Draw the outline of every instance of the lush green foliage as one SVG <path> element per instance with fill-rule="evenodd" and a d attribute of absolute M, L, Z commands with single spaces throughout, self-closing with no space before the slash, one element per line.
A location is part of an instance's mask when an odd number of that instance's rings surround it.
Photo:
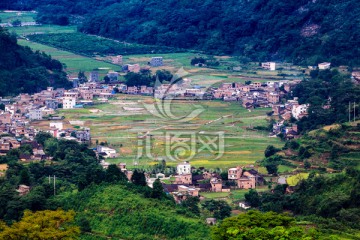
<path fill-rule="evenodd" d="M 136 169 L 132 179 L 134 183 L 129 182 L 123 172 L 115 165 L 111 165 L 105 170 L 100 166 L 93 150 L 74 141 L 60 140 L 53 138 L 46 133 L 40 132 L 36 138 L 39 142 L 43 143 L 45 152 L 52 157 L 52 162 L 31 163 L 27 165 L 19 164 L 18 159 L 19 155 L 30 149 L 25 145 L 15 151 L 10 151 L 1 161 L 8 164 L 9 168 L 6 173 L 6 178 L 0 182 L 0 218 L 9 223 L 21 219 L 23 212 L 27 209 L 34 211 L 49 209 L 55 210 L 59 208 L 72 209 L 79 213 L 76 219 L 76 223 L 84 234 L 91 232 L 106 237 L 113 236 L 125 239 L 208 239 L 209 230 L 197 215 L 192 214 L 192 208 L 185 206 L 176 205 L 172 197 L 165 194 L 159 180 L 155 181 L 153 189 L 149 188 L 146 184 L 144 173 Z M 26 196 L 21 196 L 15 191 L 19 184 L 26 184 L 31 186 L 31 190 Z M 48 176 L 57 177 L 54 190 L 54 179 Z"/>
<path fill-rule="evenodd" d="M 323 70 L 321 71 L 313 71 L 311 74 L 312 78 L 303 80 L 301 83 L 296 86 L 292 93 L 292 97 L 298 97 L 300 105 L 306 103 L 310 104 L 309 113 L 308 117 L 304 117 L 299 121 L 298 126 L 301 131 L 305 131 L 319 128 L 319 127 L 332 124 L 336 122 L 344 122 L 348 121 L 349 111 L 349 102 L 354 103 L 354 102 L 358 103 L 360 100 L 360 86 L 352 83 L 349 76 L 341 74 L 336 70 Z M 350 107 L 350 114 L 352 117 L 354 113 L 352 107 Z M 359 118 L 360 114 L 358 110 L 355 117 Z M 323 107 L 330 104 L 330 108 Z"/>
<path fill-rule="evenodd" d="M 330 61 L 334 64 L 359 64 L 360 41 L 358 24 L 360 7 L 357 0 L 338 1 L 334 0 L 311 1 L 305 0 L 271 0 L 235 1 L 231 0 L 221 1 L 212 0 L 208 1 L 189 1 L 185 0 L 177 1 L 172 0 L 164 1 L 143 1 L 139 0 L 129 1 L 116 0 L 112 1 L 75 1 L 71 0 L 63 1 L 27 1 L 25 5 L 23 1 L 6 0 L 1 2 L 0 8 L 38 9 L 39 13 L 37 17 L 37 21 L 64 25 L 70 22 L 78 23 L 82 21 L 77 15 L 85 16 L 79 31 L 127 41 L 155 45 L 161 45 L 185 48 L 196 48 L 215 53 L 233 53 L 254 59 L 262 60 L 277 59 L 287 59 L 294 62 L 312 65 L 322 61 Z"/>
<path fill-rule="evenodd" d="M 2 222 L 0 222 L 0 239 L 41 239 L 45 240 L 49 239 L 62 239 L 66 240 L 77 239 L 80 233 L 80 229 L 78 227 L 69 225 L 74 221 L 75 211 L 70 211 L 66 212 L 62 210 L 50 211 L 49 209 L 44 211 L 38 211 L 34 213 L 30 211 L 25 211 L 24 215 L 20 221 L 13 224 L 9 227 Z"/>
<path fill-rule="evenodd" d="M 88 56 L 103 55 L 120 55 L 143 54 L 169 53 L 185 51 L 174 47 L 148 46 L 150 45 L 135 44 L 123 42 L 116 41 L 109 39 L 81 33 L 60 33 L 58 34 L 49 34 L 31 35 L 27 37 L 33 41 L 52 46 L 58 48 L 67 50 L 76 53 Z"/>
<path fill-rule="evenodd" d="M 62 206 L 66 209 L 74 209 L 78 214 L 79 218 L 85 218 L 89 223 L 90 227 L 94 233 L 103 236 L 110 236 L 122 239 L 209 239 L 209 230 L 205 225 L 202 220 L 186 217 L 178 213 L 183 211 L 179 208 L 177 211 L 174 201 L 165 199 L 161 200 L 144 198 L 143 191 L 144 187 L 135 188 L 134 185 L 130 186 L 120 185 L 104 185 L 96 186 L 94 185 L 78 193 L 69 193 L 55 198 L 52 207 Z"/>
<path fill-rule="evenodd" d="M 0 28 L 0 76 L 0 96 L 4 96 L 15 95 L 21 93 L 34 93 L 44 89 L 48 86 L 54 86 L 55 88 L 62 87 L 69 88 L 71 85 L 67 79 L 61 63 L 47 55 L 38 51 L 34 52 L 29 48 L 20 46 L 17 43 L 16 37 L 10 34 L 2 28 Z"/>
<path fill-rule="evenodd" d="M 279 185 L 271 192 L 261 193 L 259 196 L 254 192 L 245 196 L 254 207 L 258 205 L 257 195 L 260 197 L 260 205 L 260 209 L 264 211 L 272 211 L 281 212 L 285 210 L 290 210 L 298 215 L 307 216 L 307 218 L 321 225 L 321 228 L 339 230 L 360 229 L 360 225 L 359 212 L 360 214 L 359 204 L 360 188 L 359 181 L 360 171 L 353 169 L 347 169 L 345 172 L 328 176 L 310 174 L 309 178 L 300 182 L 295 188 L 295 192 L 291 194 L 286 194 L 287 185 Z"/>
<path fill-rule="evenodd" d="M 225 201 L 221 200 L 215 200 L 211 199 L 206 201 L 201 204 L 203 209 L 207 210 L 211 213 L 213 217 L 219 219 L 223 219 L 230 216 L 231 212 L 231 208 Z"/>
<path fill-rule="evenodd" d="M 250 240 L 257 239 L 267 240 L 280 239 L 285 240 L 320 239 L 320 234 L 313 229 L 306 231 L 302 228 L 295 225 L 295 219 L 289 216 L 272 212 L 262 213 L 258 211 L 248 211 L 247 213 L 238 215 L 238 216 L 225 219 L 217 226 L 213 230 L 213 240 L 232 239 Z"/>

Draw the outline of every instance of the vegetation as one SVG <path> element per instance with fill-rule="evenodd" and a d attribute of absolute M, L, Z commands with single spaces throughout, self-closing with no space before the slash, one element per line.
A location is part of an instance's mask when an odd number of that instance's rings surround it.
<path fill-rule="evenodd" d="M 228 218 L 223 221 L 217 226 L 213 228 L 212 235 L 214 240 L 233 239 L 239 239 L 248 240 L 257 239 L 268 240 L 277 239 L 290 240 L 321 239 L 320 234 L 314 229 L 306 230 L 302 226 L 297 226 L 294 218 L 283 214 L 277 214 L 273 212 L 262 213 L 258 211 L 248 211 L 247 213 L 239 215 L 235 217 Z"/>
<path fill-rule="evenodd" d="M 34 93 L 44 89 L 48 86 L 52 86 L 56 88 L 64 87 L 67 88 L 71 86 L 69 81 L 67 80 L 65 72 L 63 70 L 63 65 L 58 61 L 53 59 L 44 53 L 39 51 L 33 52 L 30 48 L 19 46 L 15 36 L 10 34 L 2 28 L 0 28 L 0 52 L 2 53 L 0 57 L 0 73 L 1 77 L 0 84 L 0 96 L 16 95 L 20 93 Z"/>
<path fill-rule="evenodd" d="M 106 237 L 110 237 L 125 239 L 209 239 L 209 230 L 201 220 L 189 212 L 180 206 L 176 207 L 173 200 L 163 199 L 164 200 L 144 198 L 144 187 L 137 188 L 132 185 L 128 187 L 124 185 L 115 184 L 113 185 L 102 185 L 98 186 L 94 185 L 78 193 L 69 193 L 58 197 L 52 204 L 53 207 L 61 206 L 66 209 L 74 209 L 78 214 L 78 219 L 87 219 L 92 233 Z M 188 215 L 193 217 L 186 217 Z"/>
<path fill-rule="evenodd" d="M 291 211 L 300 218 L 317 223 L 322 231 L 343 231 L 352 232 L 353 229 L 360 230 L 358 217 L 359 207 L 359 181 L 360 171 L 349 168 L 344 172 L 332 175 L 322 175 L 316 176 L 313 172 L 307 180 L 303 179 L 295 186 L 295 192 L 291 194 L 286 194 L 287 185 L 279 185 L 275 187 L 272 192 L 264 192 L 259 194 L 255 191 L 251 191 L 245 196 L 247 201 L 254 207 L 258 207 L 263 211 L 273 211 L 278 212 L 287 211 Z"/>
<path fill-rule="evenodd" d="M 103 55 L 119 55 L 142 54 L 148 54 L 180 52 L 185 50 L 183 50 L 171 47 L 151 46 L 152 45 L 133 44 L 122 42 L 116 41 L 109 39 L 81 33 L 60 33 L 58 34 L 49 34 L 31 35 L 27 36 L 30 40 L 37 42 L 47 45 L 62 49 L 76 53 L 88 56 Z"/>
<path fill-rule="evenodd" d="M 302 118 L 298 123 L 299 130 L 305 132 L 310 130 L 319 128 L 325 125 L 330 125 L 334 123 L 341 123 L 349 121 L 349 115 L 354 116 L 354 111 L 352 107 L 349 108 L 349 102 L 354 103 L 354 102 L 358 103 L 360 100 L 360 86 L 353 83 L 348 75 L 344 75 L 335 70 L 317 70 L 311 72 L 311 79 L 305 79 L 299 84 L 295 88 L 292 93 L 291 97 L 299 97 L 299 104 L 310 104 L 308 117 Z M 355 114 L 358 119 L 360 115 L 358 110 Z"/>
<path fill-rule="evenodd" d="M 30 211 L 25 211 L 24 215 L 20 221 L 14 223 L 10 226 L 7 226 L 4 222 L 0 222 L 0 239 L 41 239 L 45 240 L 49 239 L 62 239 L 66 240 L 75 239 L 79 236 L 80 232 L 79 227 L 74 226 L 70 225 L 74 221 L 75 211 L 70 211 L 66 212 L 62 210 L 50 211 L 51 210 L 39 211 L 34 213 Z"/>
<path fill-rule="evenodd" d="M 137 43 L 185 48 L 195 48 L 215 53 L 232 53 L 256 60 L 287 60 L 308 65 L 313 65 L 322 61 L 330 61 L 335 65 L 344 64 L 354 65 L 359 63 L 359 29 L 355 27 L 359 20 L 359 6 L 356 0 L 337 1 L 331 0 L 318 1 L 296 0 L 267 1 L 261 0 L 237 2 L 229 0 L 222 2 L 213 0 L 207 1 L 130 1 L 105 1 L 96 4 L 92 1 L 49 1 L 30 1 L 25 4 L 21 1 L 4 0 L 0 5 L 0 9 L 38 9 L 39 13 L 36 19 L 41 22 L 64 25 L 70 22 L 80 25 L 79 30 L 86 33 Z"/>
<path fill-rule="evenodd" d="M 115 236 L 124 239 L 154 239 L 154 235 L 161 239 L 208 239 L 209 230 L 198 216 L 194 215 L 188 207 L 176 205 L 172 197 L 165 194 L 159 180 L 155 181 L 153 190 L 146 185 L 144 173 L 138 170 L 134 171 L 132 182 L 129 182 L 124 173 L 115 165 L 110 165 L 105 171 L 100 165 L 93 151 L 86 146 L 73 141 L 61 140 L 53 138 L 47 133 L 40 132 L 36 137 L 37 142 L 44 144 L 44 151 L 53 158 L 51 162 L 30 163 L 26 165 L 18 163 L 19 155 L 29 150 L 26 144 L 20 148 L 9 152 L 6 156 L 1 157 L 1 161 L 8 164 L 8 168 L 5 179 L 0 182 L 0 218 L 8 224 L 19 221 L 9 227 L 1 224 L 0 234 L 19 234 L 24 227 L 31 228 L 30 218 L 36 226 L 38 218 L 49 219 L 49 225 L 41 225 L 45 228 L 36 228 L 32 231 L 24 231 L 21 236 L 35 236 L 27 238 L 36 239 L 37 235 L 52 231 L 56 234 L 63 234 L 64 239 L 74 239 L 79 232 L 79 228 L 70 226 L 79 225 L 83 236 L 90 232 L 105 237 Z M 19 184 L 26 184 L 31 187 L 31 191 L 22 197 L 15 191 Z M 62 231 L 57 233 L 57 229 L 52 230 L 54 223 L 51 219 L 54 215 L 58 222 L 54 225 Z M 70 210 L 75 210 L 77 214 L 73 225 L 65 224 L 72 221 L 75 213 Z M 64 225 L 62 225 L 62 219 L 56 218 L 57 214 L 61 214 L 64 218 Z M 69 214 L 62 212 L 55 212 L 60 208 L 67 210 Z M 33 215 L 25 210 L 38 211 Z M 47 209 L 52 211 L 42 211 Z"/>

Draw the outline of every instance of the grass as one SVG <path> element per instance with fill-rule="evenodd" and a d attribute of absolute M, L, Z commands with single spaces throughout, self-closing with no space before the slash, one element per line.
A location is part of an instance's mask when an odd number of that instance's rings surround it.
<path fill-rule="evenodd" d="M 97 60 L 87 57 L 74 54 L 70 52 L 64 51 L 48 46 L 21 39 L 19 39 L 18 42 L 20 45 L 27 46 L 35 50 L 43 51 L 66 65 L 66 71 L 71 75 L 76 75 L 80 70 L 84 71 L 89 72 L 97 68 L 106 68 L 111 69 L 115 71 L 120 70 L 120 66 L 101 61 Z M 100 77 L 104 76 L 109 70 L 99 70 Z"/>
<path fill-rule="evenodd" d="M 7 12 L 1 11 L 0 14 L 1 23 L 11 23 L 16 20 L 20 20 L 22 22 L 33 22 L 36 15 L 36 13 L 35 12 L 25 11 L 11 12 Z"/>
<path fill-rule="evenodd" d="M 26 37 L 27 35 L 40 34 L 46 34 L 65 33 L 72 33 L 76 32 L 76 26 L 62 26 L 52 25 L 48 25 L 44 24 L 46 25 L 28 26 L 14 27 L 8 28 L 10 32 L 13 32 L 20 36 L 22 36 Z"/>

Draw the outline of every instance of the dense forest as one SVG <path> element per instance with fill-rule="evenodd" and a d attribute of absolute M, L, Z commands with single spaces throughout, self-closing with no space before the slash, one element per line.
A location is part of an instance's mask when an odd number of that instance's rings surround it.
<path fill-rule="evenodd" d="M 71 23 L 78 24 L 80 32 L 99 35 L 120 40 L 145 44 L 169 46 L 173 47 L 197 49 L 216 54 L 232 54 L 241 55 L 254 60 L 285 60 L 300 64 L 312 65 L 322 61 L 330 61 L 335 65 L 360 65 L 359 55 L 360 43 L 360 14 L 360 5 L 357 0 L 338 1 L 334 0 L 320 0 L 316 1 L 306 0 L 270 0 L 236 1 L 232 0 L 220 1 L 213 0 L 203 1 L 172 0 L 162 1 L 145 1 L 139 0 L 129 1 L 117 0 L 107 1 L 83 0 L 79 1 L 69 0 L 63 1 L 43 0 L 13 1 L 7 0 L 1 2 L 0 9 L 36 9 L 39 13 L 36 21 L 44 23 L 53 23 L 63 25 Z"/>
<path fill-rule="evenodd" d="M 12 35 L 2 28 L 0 28 L 0 76 L 0 96 L 4 96 L 15 95 L 21 93 L 34 93 L 44 89 L 49 86 L 52 86 L 56 88 L 61 87 L 69 88 L 71 85 L 67 79 L 66 74 L 63 70 L 63 65 L 58 61 L 53 59 L 44 53 L 38 51 L 34 52 L 28 47 L 23 47 L 17 44 L 16 37 Z"/>

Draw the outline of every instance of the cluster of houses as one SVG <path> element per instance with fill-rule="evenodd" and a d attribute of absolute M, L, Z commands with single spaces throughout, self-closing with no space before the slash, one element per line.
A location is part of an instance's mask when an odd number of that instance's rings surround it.
<path fill-rule="evenodd" d="M 110 56 L 111 63 L 122 66 L 122 71 L 125 72 L 132 72 L 136 73 L 140 72 L 141 69 L 140 64 L 123 64 L 123 57 L 122 55 L 119 55 L 115 56 Z M 163 57 L 152 57 L 148 63 L 149 66 L 152 67 L 158 67 L 163 66 Z M 96 79 L 92 78 L 93 81 Z M 96 71 L 94 71 L 95 73 L 96 75 Z"/>
<path fill-rule="evenodd" d="M 294 119 L 299 120 L 304 117 L 308 115 L 309 104 L 299 104 L 298 99 L 294 98 L 293 100 L 289 100 L 284 104 L 273 104 L 272 109 L 273 116 L 277 116 L 279 120 L 274 123 L 272 132 L 271 136 L 276 136 L 280 134 L 283 134 L 285 138 L 289 140 L 289 139 L 298 138 L 299 136 L 298 128 L 296 124 L 285 125 L 286 121 L 288 123 L 291 118 L 296 118 Z"/>
<path fill-rule="evenodd" d="M 201 172 L 193 175 L 194 169 L 189 162 L 184 162 L 177 165 L 176 171 L 175 180 L 172 180 L 170 184 L 166 183 L 163 183 L 164 191 L 173 196 L 176 202 L 180 203 L 181 201 L 186 200 L 189 196 L 200 197 L 201 192 L 230 192 L 230 188 L 247 189 L 253 189 L 264 183 L 264 179 L 256 170 L 252 169 L 246 170 L 241 167 L 232 168 L 228 169 L 228 180 L 223 180 L 218 173 L 210 173 L 203 168 L 200 168 Z"/>
<path fill-rule="evenodd" d="M 190 196 L 195 197 L 200 197 L 201 192 L 230 192 L 231 189 L 253 189 L 264 184 L 264 178 L 255 169 L 251 168 L 247 170 L 241 167 L 232 168 L 228 169 L 228 180 L 222 180 L 218 173 L 210 173 L 203 168 L 200 167 L 201 173 L 194 174 L 196 169 L 188 162 L 182 162 L 177 165 L 176 170 L 176 175 L 172 176 L 166 178 L 164 173 L 158 173 L 155 178 L 151 178 L 150 174 L 146 173 L 145 174 L 148 186 L 152 187 L 153 183 L 156 179 L 160 179 L 162 183 L 165 192 L 172 195 L 177 203 L 179 203 L 185 200 Z M 130 182 L 133 172 L 126 169 L 126 163 L 120 163 L 116 165 L 120 170 L 124 172 Z M 107 169 L 110 164 L 103 159 L 100 163 L 104 169 Z"/>

